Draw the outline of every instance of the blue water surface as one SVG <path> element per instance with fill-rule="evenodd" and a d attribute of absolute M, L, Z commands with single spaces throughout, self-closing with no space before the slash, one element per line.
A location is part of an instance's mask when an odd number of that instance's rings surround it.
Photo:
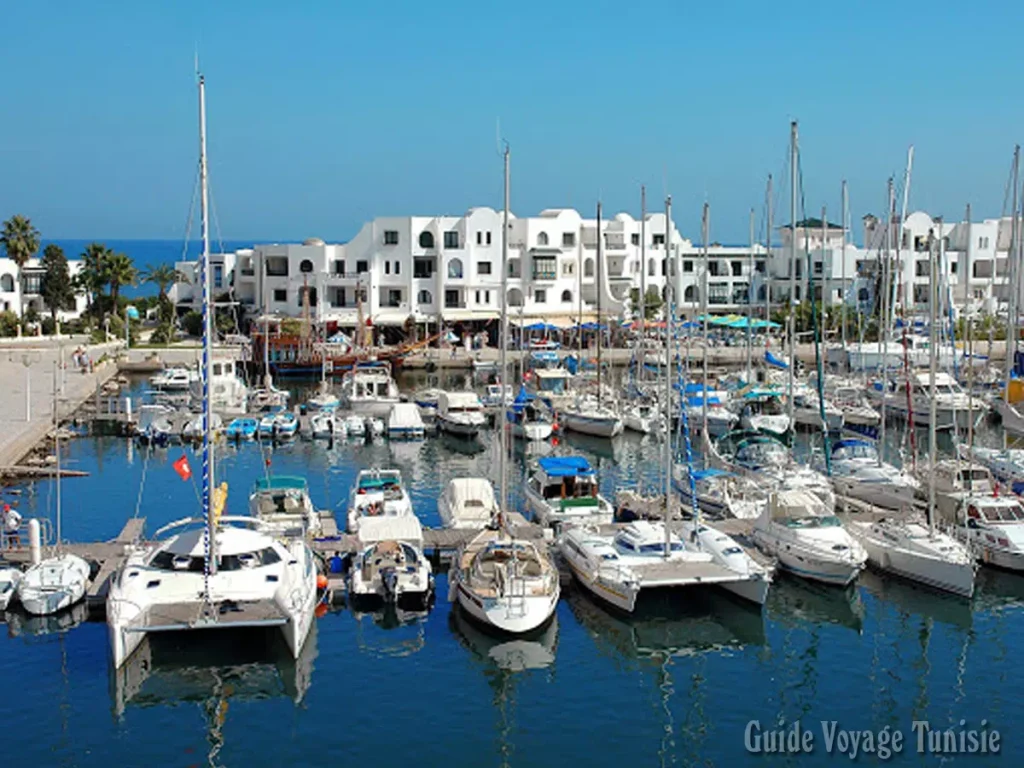
<path fill-rule="evenodd" d="M 110 666 L 105 624 L 86 622 L 60 633 L 10 614 L 0 645 L 0 687 L 6 694 L 3 766 L 322 766 L 326 765 L 423 766 L 729 766 L 743 764 L 842 765 L 849 759 L 825 753 L 819 720 L 835 720 L 849 729 L 900 729 L 908 741 L 892 764 L 934 764 L 915 752 L 910 722 L 927 719 L 935 728 L 987 720 L 1002 733 L 1003 754 L 993 757 L 956 757 L 956 763 L 1022 764 L 1024 739 L 1016 727 L 1023 707 L 1024 578 L 982 570 L 977 595 L 970 603 L 868 573 L 849 592 L 821 587 L 781 576 L 762 614 L 714 590 L 657 598 L 632 619 L 610 612 L 572 586 L 564 590 L 554 623 L 537 637 L 514 641 L 492 638 L 448 604 L 446 575 L 437 574 L 437 602 L 425 618 L 354 614 L 345 607 L 323 616 L 298 663 L 289 659 L 269 636 L 225 634 L 201 649 L 172 642 L 153 647 L 150 667 L 116 675 Z M 354 476 L 364 466 L 398 466 L 409 484 L 416 510 L 426 525 L 437 524 L 436 500 L 448 479 L 465 475 L 496 477 L 499 455 L 491 432 L 475 444 L 439 437 L 416 443 L 327 446 L 301 441 L 266 450 L 256 445 L 227 446 L 218 454 L 219 472 L 230 484 L 229 511 L 244 514 L 249 487 L 266 471 L 305 474 L 316 505 L 342 512 Z M 63 481 L 63 531 L 68 540 L 113 538 L 132 514 L 145 516 L 148 530 L 198 510 L 196 489 L 170 469 L 184 451 L 198 472 L 199 458 L 179 447 L 148 451 L 119 437 L 74 439 L 64 448 L 65 465 L 90 475 Z M 627 435 L 610 442 L 567 436 L 555 452 L 581 451 L 597 464 L 605 494 L 639 476 L 656 481 L 661 447 L 655 440 Z M 750 755 L 744 747 L 744 730 L 755 719 L 766 729 L 798 720 L 817 735 L 813 753 L 791 756 Z M 16 497 L 26 515 L 53 515 L 54 484 L 37 481 Z M 519 449 L 511 468 L 513 498 L 519 503 L 526 457 Z"/>

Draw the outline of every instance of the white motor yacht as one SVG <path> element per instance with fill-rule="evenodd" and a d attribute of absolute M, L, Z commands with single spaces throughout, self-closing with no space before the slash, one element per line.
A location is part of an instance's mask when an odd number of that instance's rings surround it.
<path fill-rule="evenodd" d="M 249 403 L 249 389 L 236 367 L 242 364 L 231 359 L 214 359 L 211 366 L 211 379 L 209 389 L 209 395 L 214 413 L 226 416 L 240 416 L 248 413 Z M 200 378 L 196 376 L 191 385 L 191 396 L 194 403 L 201 403 L 203 395 Z"/>
<path fill-rule="evenodd" d="M 501 529 L 491 527 L 483 530 L 455 554 L 449 574 L 449 601 L 458 601 L 461 609 L 485 626 L 502 633 L 519 635 L 537 630 L 552 620 L 560 594 L 560 581 L 558 572 L 546 551 L 532 541 L 517 539 Z"/>
<path fill-rule="evenodd" d="M 874 443 L 860 439 L 847 438 L 836 441 L 831 446 L 831 481 L 839 494 L 861 500 L 873 505 L 891 509 L 901 509 L 911 506 L 920 487 L 920 483 L 909 473 L 881 461 Z M 818 458 L 815 468 L 822 473 L 827 469 L 823 458 Z"/>
<path fill-rule="evenodd" d="M 740 420 L 739 416 L 728 407 L 728 394 L 710 391 L 706 395 L 707 402 L 705 407 L 705 394 L 700 390 L 697 394 L 687 394 L 685 400 L 685 410 L 690 430 L 694 432 L 703 431 L 705 416 L 707 421 L 707 432 L 709 436 L 716 437 L 723 435 L 734 429 Z"/>
<path fill-rule="evenodd" d="M 377 362 L 358 366 L 344 374 L 340 387 L 341 402 L 344 407 L 362 416 L 386 417 L 394 404 L 400 402 L 400 394 L 397 385 L 391 375 L 390 367 L 386 363 Z"/>
<path fill-rule="evenodd" d="M 261 529 L 285 540 L 314 538 L 322 534 L 323 528 L 321 518 L 310 497 L 306 479 L 299 476 L 271 475 L 256 481 L 249 497 L 249 514 L 261 521 Z"/>
<path fill-rule="evenodd" d="M 347 518 L 347 528 L 349 533 L 359 533 L 361 520 L 378 517 L 409 517 L 415 519 L 411 500 L 405 488 L 400 471 L 396 469 L 367 469 L 359 472 L 350 496 Z"/>
<path fill-rule="evenodd" d="M 416 517 L 380 517 L 362 522 L 359 532 L 360 550 L 353 556 L 348 575 L 350 598 L 356 602 L 375 599 L 394 604 L 403 604 L 407 607 L 410 602 L 419 608 L 426 606 L 433 592 L 434 581 L 430 562 L 422 553 L 422 529 Z"/>
<path fill-rule="evenodd" d="M 266 386 L 254 390 L 250 393 L 249 402 L 251 410 L 256 413 L 262 413 L 280 410 L 287 407 L 291 392 L 276 388 L 268 378 Z"/>
<path fill-rule="evenodd" d="M 926 426 L 930 424 L 932 407 L 932 388 L 930 374 L 913 372 L 910 381 L 909 409 L 905 377 L 899 377 L 886 381 L 875 381 L 867 391 L 870 401 L 877 404 L 884 402 L 887 411 L 906 420 L 908 412 L 912 412 L 912 417 L 915 425 Z M 936 429 L 965 429 L 987 411 L 988 407 L 984 401 L 966 393 L 949 374 L 938 371 L 935 375 L 934 397 Z"/>
<path fill-rule="evenodd" d="M 664 420 L 656 403 L 648 401 L 639 401 L 625 404 L 621 411 L 622 422 L 625 428 L 642 434 L 659 433 L 664 431 Z"/>
<path fill-rule="evenodd" d="M 832 401 L 842 412 L 844 429 L 852 431 L 874 439 L 878 438 L 878 432 L 881 419 L 881 415 L 869 402 L 863 390 L 853 386 L 841 386 L 834 389 L 831 396 Z"/>
<path fill-rule="evenodd" d="M 425 419 L 431 419 L 435 417 L 439 398 L 441 394 L 444 390 L 437 388 L 427 388 L 416 391 L 413 396 L 413 400 L 416 405 Z"/>
<path fill-rule="evenodd" d="M 982 464 L 966 459 L 941 459 L 932 467 L 926 463 L 919 463 L 918 468 L 918 479 L 922 486 L 921 495 L 923 499 L 927 494 L 927 483 L 934 478 L 935 490 L 935 510 L 942 523 L 953 523 L 956 518 L 956 513 L 963 501 L 969 496 L 997 494 L 997 485 L 989 469 Z"/>
<path fill-rule="evenodd" d="M 554 426 L 545 407 L 539 405 L 536 397 L 528 394 L 525 389 L 521 389 L 513 403 L 507 408 L 505 414 L 511 437 L 532 441 L 540 441 L 547 440 L 553 434 Z"/>
<path fill-rule="evenodd" d="M 586 396 L 577 398 L 573 403 L 562 406 L 558 411 L 560 424 L 566 429 L 593 436 L 611 438 L 621 434 L 624 428 L 623 421 L 616 411 L 600 404 L 596 397 Z"/>
<path fill-rule="evenodd" d="M 263 438 L 280 439 L 287 439 L 297 436 L 299 424 L 297 416 L 289 411 L 280 410 L 268 413 L 259 420 L 258 435 Z"/>
<path fill-rule="evenodd" d="M 538 459 L 525 488 L 526 503 L 534 516 L 542 525 L 558 526 L 568 524 L 603 524 L 612 522 L 614 513 L 612 505 L 599 493 L 596 471 L 583 456 L 562 456 L 558 457 L 545 457 Z"/>
<path fill-rule="evenodd" d="M 801 385 L 793 392 L 793 418 L 797 425 L 820 430 L 822 426 L 821 399 L 815 390 L 806 385 Z M 840 432 L 844 425 L 844 412 L 826 397 L 824 401 L 824 412 L 825 424 L 828 431 L 833 432 Z"/>
<path fill-rule="evenodd" d="M 333 412 L 337 410 L 340 404 L 340 400 L 337 395 L 331 392 L 326 382 L 322 382 L 318 391 L 311 397 L 307 401 L 307 406 L 310 411 L 315 412 Z"/>
<path fill-rule="evenodd" d="M 955 535 L 966 543 L 983 564 L 1015 571 L 1024 571 L 1024 507 L 1018 497 L 1002 496 L 968 496 L 958 511 L 957 526 L 954 530 Z"/>
<path fill-rule="evenodd" d="M 310 431 L 313 439 L 326 439 L 337 438 L 344 439 L 347 435 L 347 430 L 344 419 L 335 411 L 320 411 L 310 416 Z"/>
<path fill-rule="evenodd" d="M 29 614 L 41 616 L 53 614 L 70 607 L 84 598 L 90 573 L 90 567 L 87 561 L 76 555 L 64 552 L 42 560 L 38 563 L 29 567 L 22 575 L 17 585 L 17 597 L 22 606 Z"/>
<path fill-rule="evenodd" d="M 414 403 L 396 403 L 392 408 L 387 419 L 387 429 L 388 437 L 393 440 L 404 440 L 419 439 L 425 437 L 425 425 L 419 407 Z"/>
<path fill-rule="evenodd" d="M 968 447 L 961 445 L 957 447 L 961 456 L 967 460 L 977 462 L 989 470 L 996 481 L 1017 494 L 1024 492 L 1024 449 L 1016 448 L 1003 450 L 977 446 Z"/>
<path fill-rule="evenodd" d="M 739 411 L 740 425 L 743 429 L 757 431 L 781 439 L 786 438 L 792 428 L 792 424 L 783 404 L 781 393 L 775 390 L 750 387 L 739 393 L 734 402 Z"/>
<path fill-rule="evenodd" d="M 198 380 L 198 374 L 194 370 L 182 367 L 173 367 L 151 377 L 149 384 L 155 389 L 163 391 L 177 391 L 184 392 L 189 390 L 194 382 Z"/>
<path fill-rule="evenodd" d="M 483 405 L 475 392 L 442 392 L 439 397 L 436 415 L 436 421 L 441 430 L 458 436 L 470 438 L 475 437 L 486 424 L 486 418 L 483 412 Z"/>
<path fill-rule="evenodd" d="M 887 519 L 872 522 L 852 521 L 847 526 L 850 533 L 867 552 L 872 565 L 880 569 L 932 587 L 966 597 L 973 595 L 976 568 L 973 558 L 966 547 L 954 538 L 919 522 Z"/>
<path fill-rule="evenodd" d="M 769 555 L 777 559 L 780 566 L 803 578 L 843 586 L 850 584 L 864 569 L 868 556 L 864 549 L 847 531 L 838 518 L 829 511 L 818 497 L 809 492 L 797 490 L 782 490 L 773 492 L 761 516 L 755 519 L 752 534 L 753 540 Z"/>
<path fill-rule="evenodd" d="M 438 502 L 438 510 L 442 525 L 446 528 L 456 528 L 481 529 L 489 525 L 498 513 L 498 509 L 493 486 L 487 478 L 453 478 L 446 486 Z"/>

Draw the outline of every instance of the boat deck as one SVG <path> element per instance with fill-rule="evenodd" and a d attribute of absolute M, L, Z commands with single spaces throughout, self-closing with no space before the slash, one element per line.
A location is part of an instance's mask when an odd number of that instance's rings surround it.
<path fill-rule="evenodd" d="M 227 601 L 213 606 L 208 614 L 206 603 L 198 602 L 182 603 L 156 606 L 148 612 L 144 623 L 132 627 L 131 632 L 142 632 L 178 631 L 188 629 L 275 626 L 287 623 L 288 618 L 273 601 Z"/>

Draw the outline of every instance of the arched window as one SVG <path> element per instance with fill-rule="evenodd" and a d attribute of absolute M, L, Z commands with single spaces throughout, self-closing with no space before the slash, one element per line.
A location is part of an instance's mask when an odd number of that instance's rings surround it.
<path fill-rule="evenodd" d="M 699 294 L 696 287 L 692 285 L 687 286 L 684 292 L 684 301 L 689 302 L 697 302 L 699 299 Z"/>
<path fill-rule="evenodd" d="M 13 277 L 9 274 L 0 275 L 0 291 L 7 292 L 12 292 L 15 290 Z"/>
<path fill-rule="evenodd" d="M 456 258 L 450 261 L 448 265 L 448 278 L 453 279 L 461 279 L 463 276 L 463 265 L 460 259 Z"/>
<path fill-rule="evenodd" d="M 656 275 L 656 263 L 655 259 L 651 258 L 648 262 L 648 276 L 652 276 L 652 277 Z"/>
<path fill-rule="evenodd" d="M 428 231 L 424 231 L 419 236 L 418 242 L 421 248 L 427 249 L 431 249 L 435 247 L 434 235 Z"/>
<path fill-rule="evenodd" d="M 667 283 L 663 288 L 661 292 L 662 294 L 662 298 L 664 302 L 668 302 L 670 300 L 671 292 L 671 286 Z"/>
<path fill-rule="evenodd" d="M 571 303 L 573 300 L 572 292 L 568 290 L 564 290 L 561 295 L 561 301 L 564 303 Z"/>
<path fill-rule="evenodd" d="M 317 290 L 315 287 L 311 287 L 308 289 L 309 301 L 309 307 L 317 307 Z"/>
<path fill-rule="evenodd" d="M 594 277 L 594 261 L 592 258 L 588 258 L 584 263 L 584 277 Z"/>
<path fill-rule="evenodd" d="M 519 307 L 523 306 L 523 292 L 518 288 L 511 288 L 507 294 L 507 302 L 508 306 Z"/>
<path fill-rule="evenodd" d="M 419 291 L 417 297 L 418 303 L 428 305 L 433 303 L 432 295 L 429 291 L 424 289 Z"/>
<path fill-rule="evenodd" d="M 304 260 L 300 262 L 299 268 L 301 273 L 309 273 L 313 272 L 313 265 L 312 261 L 308 259 L 304 259 Z"/>
<path fill-rule="evenodd" d="M 537 237 L 537 242 L 538 246 L 547 246 L 549 243 L 549 238 L 547 234 L 548 233 L 540 232 Z"/>

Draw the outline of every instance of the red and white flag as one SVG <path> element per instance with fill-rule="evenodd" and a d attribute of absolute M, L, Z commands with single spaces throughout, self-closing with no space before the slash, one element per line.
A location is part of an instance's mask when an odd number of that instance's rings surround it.
<path fill-rule="evenodd" d="M 183 481 L 188 480 L 192 477 L 192 472 L 186 456 L 183 455 L 172 464 L 173 468 L 179 475 Z"/>

